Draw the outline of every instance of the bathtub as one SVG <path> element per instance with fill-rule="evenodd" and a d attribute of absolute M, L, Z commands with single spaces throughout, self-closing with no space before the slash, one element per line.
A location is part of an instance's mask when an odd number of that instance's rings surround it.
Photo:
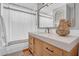
<path fill-rule="evenodd" d="M 0 56 L 3 55 L 9 54 L 15 52 L 20 51 L 26 48 L 28 48 L 28 41 L 26 40 L 19 40 L 17 41 L 18 40 L 14 41 L 8 42 L 8 44 L 4 44 L 6 43 L 2 44 L 1 43 L 4 43 L 0 41 L 0 51 Z M 1 40 L 1 39 L 0 38 L 0 40 Z"/>

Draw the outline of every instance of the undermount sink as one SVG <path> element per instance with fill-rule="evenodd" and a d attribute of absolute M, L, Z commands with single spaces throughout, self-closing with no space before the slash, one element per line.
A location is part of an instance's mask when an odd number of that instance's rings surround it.
<path fill-rule="evenodd" d="M 55 31 L 51 33 L 30 33 L 30 35 L 32 35 L 37 38 L 43 41 L 47 42 L 56 46 L 65 50 L 69 51 L 79 42 L 79 38 L 78 31 L 76 33 L 75 31 L 70 33 L 68 36 L 59 36 Z"/>

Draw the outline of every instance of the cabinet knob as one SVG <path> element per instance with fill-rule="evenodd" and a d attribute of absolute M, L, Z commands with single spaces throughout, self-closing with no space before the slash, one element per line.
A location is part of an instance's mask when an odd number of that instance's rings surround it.
<path fill-rule="evenodd" d="M 46 47 L 47 50 L 51 52 L 55 52 L 54 51 L 49 49 L 50 48 Z"/>

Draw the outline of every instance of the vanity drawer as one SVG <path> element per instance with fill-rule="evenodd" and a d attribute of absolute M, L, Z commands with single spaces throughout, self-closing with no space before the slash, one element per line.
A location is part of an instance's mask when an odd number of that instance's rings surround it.
<path fill-rule="evenodd" d="M 62 50 L 60 50 L 60 49 L 53 46 L 47 43 L 43 43 L 43 48 L 44 52 L 43 50 L 43 55 L 47 55 L 54 56 L 61 56 L 62 54 Z"/>

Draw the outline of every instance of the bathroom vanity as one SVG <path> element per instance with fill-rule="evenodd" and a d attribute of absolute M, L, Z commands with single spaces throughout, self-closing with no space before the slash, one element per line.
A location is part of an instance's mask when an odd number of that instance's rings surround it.
<path fill-rule="evenodd" d="M 79 35 L 76 35 L 79 33 L 74 34 L 72 33 L 65 37 L 62 37 L 58 35 L 55 33 L 48 33 L 50 34 L 46 33 L 29 33 L 29 49 L 32 54 L 36 56 L 77 56 L 78 54 L 78 47 L 79 39 L 78 41 Z"/>

